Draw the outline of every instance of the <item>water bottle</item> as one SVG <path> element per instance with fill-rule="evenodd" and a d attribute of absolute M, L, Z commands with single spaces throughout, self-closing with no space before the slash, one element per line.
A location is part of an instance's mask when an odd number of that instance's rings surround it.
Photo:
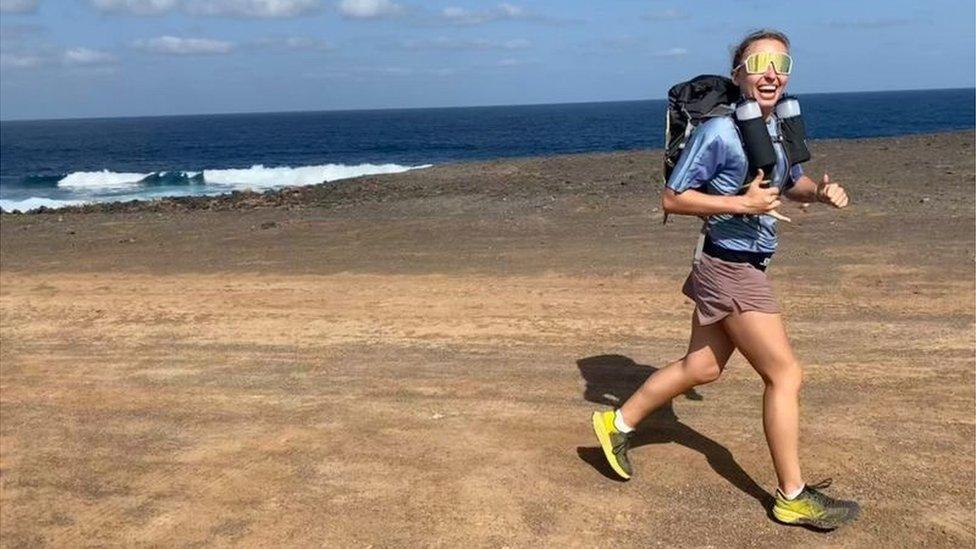
<path fill-rule="evenodd" d="M 783 143 L 791 164 L 796 164 L 808 161 L 812 157 L 805 143 L 805 125 L 798 100 L 792 96 L 785 96 L 777 103 L 775 111 L 781 123 Z"/>
<path fill-rule="evenodd" d="M 734 118 L 742 139 L 749 164 L 750 180 L 757 173 L 758 169 L 763 169 L 766 178 L 772 177 L 773 170 L 777 159 L 770 136 L 759 105 L 754 99 L 745 99 L 736 106 Z"/>

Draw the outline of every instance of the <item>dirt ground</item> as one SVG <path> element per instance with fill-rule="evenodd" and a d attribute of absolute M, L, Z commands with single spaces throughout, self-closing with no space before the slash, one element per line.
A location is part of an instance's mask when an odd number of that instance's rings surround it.
<path fill-rule="evenodd" d="M 659 205 L 659 151 L 471 163 L 339 183 L 330 195 L 280 206 L 192 211 L 3 215 L 0 230 L 0 543 L 5 547 L 107 545 L 212 545 L 360 547 L 715 546 L 973 547 L 976 542 L 976 418 L 974 134 L 816 142 L 809 174 L 826 168 L 854 197 L 850 209 L 783 207 L 795 222 L 781 229 L 781 248 L 770 271 L 804 370 L 802 454 L 807 481 L 834 478 L 828 493 L 860 500 L 863 517 L 851 527 L 827 534 L 777 525 L 766 514 L 775 479 L 761 429 L 761 380 L 737 354 L 721 380 L 675 400 L 641 426 L 632 481 L 616 481 L 603 464 L 589 425 L 590 412 L 622 402 L 650 372 L 685 352 L 692 308 L 678 290 L 687 273 L 698 221 L 681 217 L 662 226 Z"/>

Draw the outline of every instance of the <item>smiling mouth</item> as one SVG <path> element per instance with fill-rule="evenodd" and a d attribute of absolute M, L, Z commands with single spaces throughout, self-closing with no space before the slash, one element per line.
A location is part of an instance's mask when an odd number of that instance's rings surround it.
<path fill-rule="evenodd" d="M 759 96 L 764 99 L 773 99 L 778 91 L 779 87 L 774 85 L 764 85 L 758 87 L 757 90 L 759 92 Z"/>

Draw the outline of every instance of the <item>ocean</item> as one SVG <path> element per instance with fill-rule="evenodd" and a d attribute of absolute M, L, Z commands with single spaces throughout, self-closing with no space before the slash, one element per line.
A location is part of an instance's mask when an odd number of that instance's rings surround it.
<path fill-rule="evenodd" d="M 453 161 L 657 148 L 663 146 L 666 100 L 515 106 L 243 114 L 0 122 L 0 207 L 8 211 L 91 202 L 149 199 L 166 196 L 219 194 L 242 189 L 260 190 L 325 182 L 362 175 L 399 172 Z M 815 94 L 799 95 L 809 138 L 860 138 L 975 129 L 976 88 L 941 90 Z"/>

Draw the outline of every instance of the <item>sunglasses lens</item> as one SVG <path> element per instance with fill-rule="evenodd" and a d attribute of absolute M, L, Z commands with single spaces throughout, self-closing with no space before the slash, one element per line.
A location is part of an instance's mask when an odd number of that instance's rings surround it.
<path fill-rule="evenodd" d="M 789 55 L 781 53 L 776 55 L 776 57 L 773 61 L 774 67 L 778 73 L 787 75 L 790 73 L 792 66 L 792 60 Z"/>
<path fill-rule="evenodd" d="M 748 56 L 745 62 L 746 71 L 751 74 L 758 74 L 764 72 L 771 63 L 777 73 L 788 75 L 792 67 L 792 60 L 789 55 L 784 53 L 772 52 L 759 52 Z"/>
<path fill-rule="evenodd" d="M 762 60 L 766 58 L 765 54 L 761 53 L 756 53 L 747 57 L 745 64 L 746 71 L 751 74 L 755 74 L 763 71 L 758 68 L 762 66 Z"/>

